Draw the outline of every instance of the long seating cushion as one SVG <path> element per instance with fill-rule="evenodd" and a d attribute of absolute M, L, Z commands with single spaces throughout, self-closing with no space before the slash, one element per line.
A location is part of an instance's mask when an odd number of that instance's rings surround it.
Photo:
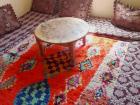
<path fill-rule="evenodd" d="M 33 35 L 33 32 L 36 26 L 40 23 L 44 21 L 55 17 L 55 16 L 44 14 L 39 13 L 31 11 L 31 12 L 28 13 L 19 19 L 19 20 L 21 23 L 22 24 L 20 28 L 16 30 L 13 31 L 13 32 L 6 34 L 2 37 L 0 39 L 0 55 L 2 55 L 2 54 L 7 52 L 14 47 L 15 47 L 21 43 L 23 43 L 24 40 L 29 40 L 27 39 Z"/>

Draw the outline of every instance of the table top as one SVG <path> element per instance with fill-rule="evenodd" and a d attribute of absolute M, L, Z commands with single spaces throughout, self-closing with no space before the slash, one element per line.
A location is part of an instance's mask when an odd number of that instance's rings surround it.
<path fill-rule="evenodd" d="M 89 30 L 89 26 L 88 23 L 83 20 L 78 18 L 68 17 L 64 17 L 62 18 L 58 18 L 52 19 L 48 21 L 46 21 L 37 26 L 35 30 L 35 36 L 41 40 L 46 42 L 53 43 L 68 43 L 73 42 L 77 40 L 82 38 L 83 37 L 87 34 Z"/>

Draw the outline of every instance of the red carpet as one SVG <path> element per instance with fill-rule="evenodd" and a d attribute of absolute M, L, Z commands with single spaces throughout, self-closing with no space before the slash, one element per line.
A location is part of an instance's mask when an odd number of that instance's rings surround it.
<path fill-rule="evenodd" d="M 77 46 L 75 49 L 77 66 L 68 70 L 67 71 L 67 67 L 69 67 L 69 60 L 67 48 L 61 47 L 63 46 L 53 45 L 49 45 L 46 50 L 47 61 L 51 61 L 47 64 L 47 68 L 50 69 L 48 75 L 47 73 L 48 79 L 44 81 L 44 75 L 42 59 L 39 54 L 39 50 L 37 44 L 35 44 L 28 50 L 23 54 L 19 57 L 17 53 L 11 53 L 12 57 L 13 62 L 12 62 L 5 67 L 3 67 L 3 72 L 1 69 L 0 76 L 0 105 L 43 105 L 48 103 L 50 105 L 62 105 L 60 104 L 69 105 L 74 105 L 74 104 L 77 100 L 82 92 L 83 92 L 85 88 L 89 83 L 92 77 L 93 77 L 99 66 L 102 62 L 104 58 L 108 53 L 113 44 L 118 41 L 112 39 L 104 38 L 91 35 L 87 35 L 87 41 L 86 45 L 78 48 Z M 63 60 L 59 66 L 58 64 L 60 60 L 59 57 Z M 31 87 L 31 91 L 27 90 L 30 89 L 27 87 Z M 25 48 L 26 48 L 26 44 L 23 48 Z M 57 62 L 52 62 L 55 60 Z M 41 87 L 41 86 L 45 86 L 46 87 Z M 22 49 L 25 50 L 27 49 Z"/>

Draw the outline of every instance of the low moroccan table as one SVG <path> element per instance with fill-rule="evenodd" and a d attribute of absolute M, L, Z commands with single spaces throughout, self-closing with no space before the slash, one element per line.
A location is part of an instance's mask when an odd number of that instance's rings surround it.
<path fill-rule="evenodd" d="M 70 52 L 71 52 L 72 63 L 74 64 L 75 63 L 74 50 L 74 46 L 76 41 L 82 39 L 83 39 L 83 43 L 85 43 L 85 37 L 89 30 L 89 26 L 88 23 L 81 19 L 70 17 L 65 17 L 61 18 L 58 18 L 52 19 L 43 23 L 42 23 L 36 27 L 35 32 L 35 36 L 39 46 L 42 57 L 45 58 L 44 50 L 44 46 L 42 46 L 40 42 L 44 42 L 52 44 L 57 44 L 62 45 L 68 47 Z"/>

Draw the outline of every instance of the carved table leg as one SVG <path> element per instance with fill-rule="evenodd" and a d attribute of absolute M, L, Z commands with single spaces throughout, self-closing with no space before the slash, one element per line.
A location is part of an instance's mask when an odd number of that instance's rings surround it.
<path fill-rule="evenodd" d="M 43 57 L 44 60 L 45 58 L 45 48 L 41 43 L 41 42 L 37 37 L 36 40 L 40 50 L 40 54 L 42 58 Z"/>
<path fill-rule="evenodd" d="M 46 65 L 46 61 L 45 57 L 46 59 L 45 54 L 45 48 L 41 43 L 41 42 L 37 37 L 36 39 L 37 43 L 39 47 L 41 57 L 43 58 L 43 62 L 44 70 L 43 69 L 44 73 L 44 78 L 47 79 L 48 70 L 47 69 Z"/>
<path fill-rule="evenodd" d="M 85 35 L 82 39 L 83 43 L 83 46 L 87 45 L 86 44 L 86 37 Z"/>
<path fill-rule="evenodd" d="M 68 45 L 70 53 L 71 58 L 71 62 L 72 66 L 75 66 L 76 62 L 75 61 L 76 57 L 75 59 L 75 49 L 74 51 L 75 47 L 75 43 L 73 43 L 75 42 L 71 43 Z"/>

